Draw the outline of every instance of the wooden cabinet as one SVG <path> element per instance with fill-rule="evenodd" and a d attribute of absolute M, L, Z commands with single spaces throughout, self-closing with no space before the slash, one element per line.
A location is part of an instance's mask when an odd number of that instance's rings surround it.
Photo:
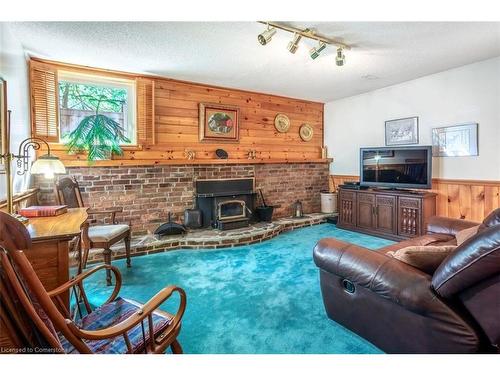
<path fill-rule="evenodd" d="M 345 227 L 356 226 L 356 194 L 352 191 L 340 190 L 339 197 L 339 205 L 338 203 L 339 210 L 339 222 L 341 221 Z"/>
<path fill-rule="evenodd" d="M 396 240 L 400 240 L 417 236 L 424 234 L 427 219 L 436 213 L 436 194 L 429 192 L 398 191 L 375 189 L 357 190 L 341 188 L 339 194 L 339 210 L 338 227 L 362 232 Z"/>
<path fill-rule="evenodd" d="M 387 233 L 392 234 L 397 234 L 397 225 L 396 214 L 397 200 L 395 196 L 386 195 L 378 194 L 374 194 L 375 198 L 375 227 L 378 231 Z"/>
<path fill-rule="evenodd" d="M 357 226 L 361 228 L 369 229 L 374 227 L 375 223 L 375 195 L 371 194 L 367 194 L 359 193 L 357 196 L 357 209 L 356 213 L 357 221 Z"/>

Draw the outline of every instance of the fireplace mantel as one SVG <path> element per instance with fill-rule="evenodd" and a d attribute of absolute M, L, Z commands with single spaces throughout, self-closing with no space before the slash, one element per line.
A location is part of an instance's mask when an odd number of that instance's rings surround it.
<path fill-rule="evenodd" d="M 90 164 L 84 157 L 80 160 L 63 160 L 64 165 L 67 167 L 106 167 L 129 166 L 144 166 L 167 165 L 219 165 L 224 164 L 228 165 L 251 164 L 286 164 L 309 163 L 329 163 L 333 162 L 333 158 L 319 159 L 197 159 L 193 160 L 179 159 L 138 160 L 130 159 L 123 159 L 101 160 L 95 161 Z"/>

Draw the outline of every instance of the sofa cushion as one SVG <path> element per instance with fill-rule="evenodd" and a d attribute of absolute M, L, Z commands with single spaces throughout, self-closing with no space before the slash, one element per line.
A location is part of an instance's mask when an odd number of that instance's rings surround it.
<path fill-rule="evenodd" d="M 106 242 L 111 240 L 115 238 L 129 230 L 129 226 L 124 224 L 118 224 L 116 225 L 101 225 L 93 226 L 89 227 L 88 233 L 89 237 L 92 242 Z"/>
<path fill-rule="evenodd" d="M 399 242 L 382 248 L 376 251 L 384 253 L 391 251 L 396 251 L 403 248 L 411 246 L 424 246 L 431 245 L 435 246 L 448 245 L 456 245 L 454 236 L 450 234 L 444 234 L 434 233 L 432 234 L 427 234 L 417 237 Z"/>
<path fill-rule="evenodd" d="M 455 250 L 456 246 L 410 246 L 394 251 L 390 251 L 385 254 L 391 256 L 420 270 L 430 275 L 432 275 L 447 256 Z"/>
<path fill-rule="evenodd" d="M 432 285 L 439 295 L 446 298 L 449 298 L 462 291 L 473 286 L 477 283 L 492 277 L 500 272 L 500 226 L 496 225 L 485 229 L 470 238 L 457 248 L 439 267 L 433 275 Z"/>
<path fill-rule="evenodd" d="M 456 240 L 458 247 L 468 239 L 475 235 L 478 231 L 479 227 L 479 225 L 462 230 L 456 233 Z"/>

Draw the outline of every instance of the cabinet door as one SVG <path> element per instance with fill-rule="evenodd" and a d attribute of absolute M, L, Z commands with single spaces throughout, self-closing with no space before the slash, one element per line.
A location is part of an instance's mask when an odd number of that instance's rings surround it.
<path fill-rule="evenodd" d="M 338 219 L 340 224 L 345 225 L 355 226 L 356 222 L 355 205 L 356 197 L 355 193 L 351 191 L 340 190 L 339 199 L 339 215 Z"/>
<path fill-rule="evenodd" d="M 370 229 L 375 229 L 375 196 L 376 195 L 367 193 L 358 193 L 357 212 L 357 226 L 361 228 Z"/>
<path fill-rule="evenodd" d="M 376 215 L 376 229 L 379 231 L 393 234 L 397 234 L 396 215 L 396 196 L 380 195 L 376 194 L 376 207 L 375 211 Z"/>
<path fill-rule="evenodd" d="M 414 237 L 420 235 L 422 230 L 421 225 L 421 198 L 399 197 L 398 212 L 398 234 L 402 236 L 409 237 Z"/>

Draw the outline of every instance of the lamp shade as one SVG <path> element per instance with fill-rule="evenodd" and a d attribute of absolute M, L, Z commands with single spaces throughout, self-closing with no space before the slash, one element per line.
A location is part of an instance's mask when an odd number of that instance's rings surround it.
<path fill-rule="evenodd" d="M 43 174 L 47 178 L 53 178 L 55 174 L 63 174 L 67 172 L 63 164 L 58 157 L 48 154 L 41 156 L 36 160 L 33 163 L 31 167 L 31 174 Z"/>

